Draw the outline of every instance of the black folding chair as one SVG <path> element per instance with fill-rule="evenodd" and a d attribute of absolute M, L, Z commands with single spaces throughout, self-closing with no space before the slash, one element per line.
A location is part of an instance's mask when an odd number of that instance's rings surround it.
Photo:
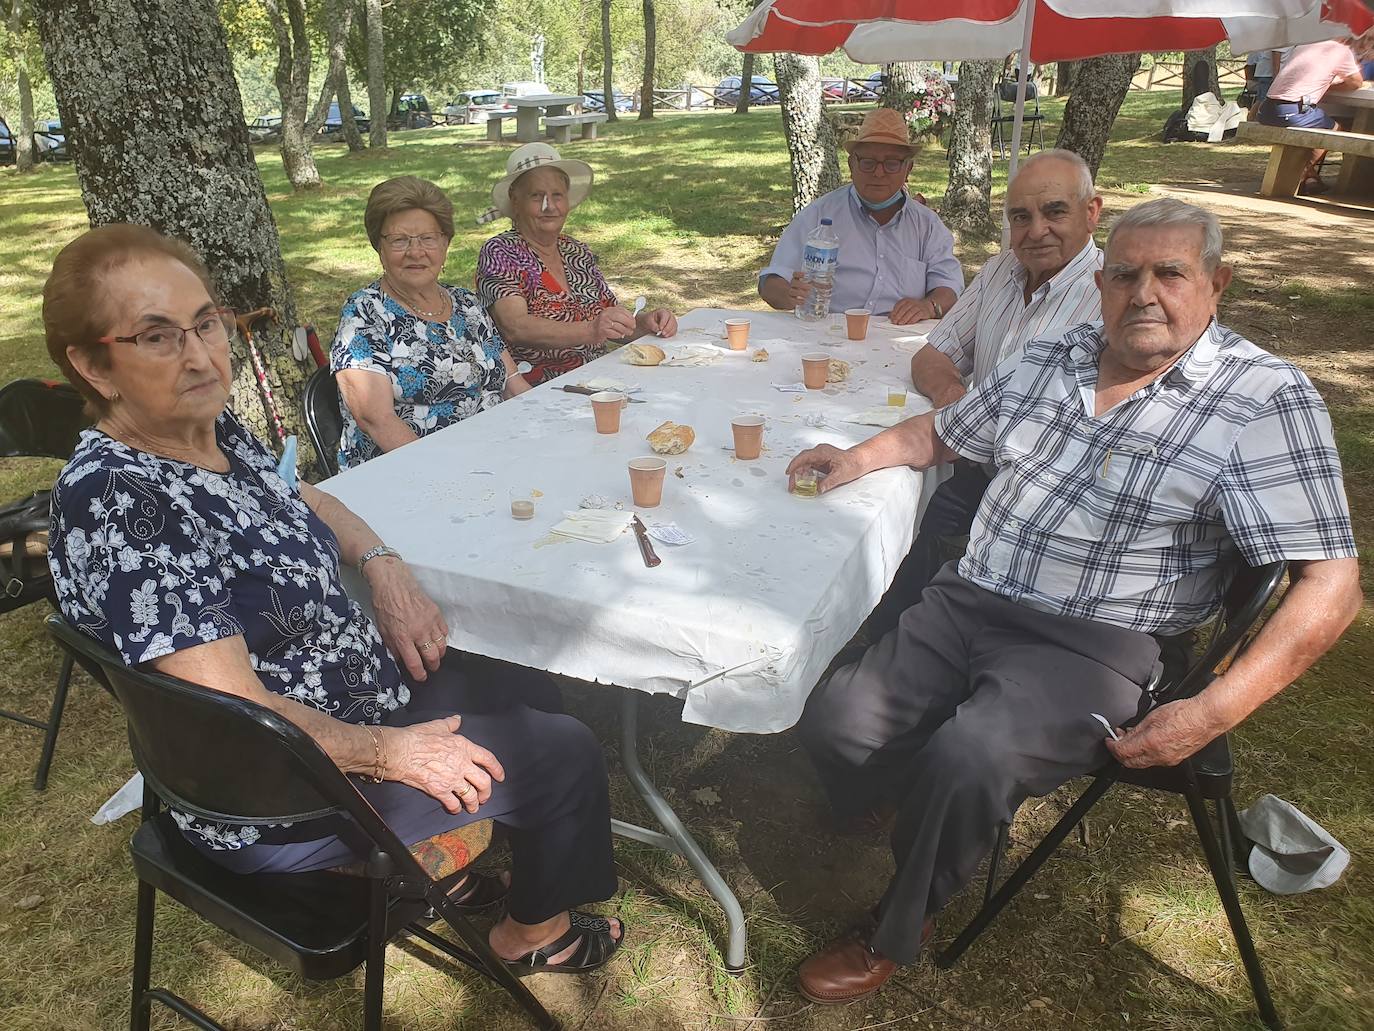
<path fill-rule="evenodd" d="M 335 475 L 339 472 L 337 454 L 342 432 L 342 422 L 339 393 L 337 383 L 330 368 L 321 367 L 311 374 L 305 386 L 303 394 L 303 420 L 326 476 Z"/>
<path fill-rule="evenodd" d="M 126 667 L 116 655 L 54 615 L 47 620 L 51 635 L 83 665 L 97 666 L 125 712 L 132 755 L 146 782 L 143 818 L 129 845 L 139 882 L 130 1028 L 148 1031 L 153 1001 L 160 1003 L 206 1031 L 226 1031 L 195 1006 L 170 991 L 149 987 L 155 903 L 158 890 L 298 975 L 311 980 L 333 980 L 365 963 L 364 1029 L 380 1030 L 386 943 L 405 932 L 496 981 L 527 1011 L 541 1030 L 556 1031 L 558 1023 L 492 951 L 485 939 L 447 899 L 462 870 L 437 880 L 429 875 L 364 797 L 308 734 L 271 710 L 250 701 L 150 671 Z M 332 871 L 269 875 L 235 875 L 206 858 L 186 841 L 164 805 L 216 824 L 291 823 L 332 815 L 346 815 L 373 844 L 363 877 Z M 444 918 L 463 943 L 454 943 L 422 926 L 431 908 Z"/>
<path fill-rule="evenodd" d="M 1112 761 L 1096 773 L 1091 784 L 999 889 L 993 891 L 1007 838 L 1007 826 L 1002 827 L 990 861 L 987 890 L 982 908 L 951 945 L 936 958 L 941 967 L 951 966 L 989 925 L 1110 788 L 1118 782 L 1179 795 L 1185 799 L 1247 973 L 1262 1021 L 1272 1029 L 1282 1026 L 1272 1002 L 1262 968 L 1241 909 L 1234 878 L 1234 865 L 1242 859 L 1243 838 L 1232 797 L 1234 765 L 1228 735 L 1223 735 L 1177 766 L 1135 770 Z M 1285 574 L 1287 563 L 1276 562 L 1258 568 L 1239 563 L 1208 644 L 1192 664 L 1177 678 L 1165 678 L 1151 693 L 1151 707 L 1194 696 L 1210 683 L 1217 669 L 1226 665 L 1249 643 L 1252 631 Z M 1214 830 L 1205 800 L 1213 800 L 1218 827 Z"/>
<path fill-rule="evenodd" d="M 81 430 L 91 422 L 84 414 L 84 398 L 69 384 L 51 380 L 19 379 L 0 388 L 0 457 L 69 458 L 74 450 Z M 0 522 L 16 521 L 5 517 L 14 515 L 24 526 L 0 543 L 0 611 L 10 612 L 44 599 L 57 605 L 48 565 L 46 539 L 48 499 L 46 490 L 0 510 Z M 34 781 L 35 790 L 44 791 L 69 688 L 73 660 L 64 657 L 46 721 L 0 708 L 0 716 L 45 732 Z M 32 529 L 41 524 L 42 532 Z"/>
<path fill-rule="evenodd" d="M 1016 79 L 1003 79 L 998 84 L 994 94 L 994 112 L 991 120 L 992 134 L 992 144 L 996 149 L 1000 160 L 1007 158 L 1015 119 L 1014 114 L 1017 86 Z M 1026 85 L 1025 106 L 1022 119 L 1023 129 L 1022 143 L 1029 154 L 1033 145 L 1043 149 L 1043 125 L 1045 118 L 1038 107 L 1038 89 L 1034 80 L 1028 79 Z M 1004 111 L 1004 105 L 1009 105 L 1010 114 Z"/>

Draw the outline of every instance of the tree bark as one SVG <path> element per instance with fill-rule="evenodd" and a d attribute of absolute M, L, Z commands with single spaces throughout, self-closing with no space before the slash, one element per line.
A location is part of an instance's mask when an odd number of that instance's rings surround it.
<path fill-rule="evenodd" d="M 835 133 L 822 107 L 818 58 L 780 52 L 775 57 L 775 73 L 779 89 L 782 118 L 791 160 L 794 212 L 840 185 Z"/>
<path fill-rule="evenodd" d="M 375 150 L 385 149 L 387 144 L 386 114 L 387 116 L 382 0 L 365 0 L 365 30 L 367 42 L 367 66 L 370 125 L 369 144 Z"/>
<path fill-rule="evenodd" d="M 654 81 L 656 57 L 656 18 L 654 0 L 643 0 L 643 8 L 645 43 L 645 51 L 639 115 L 639 120 L 651 120 L 654 116 Z"/>
<path fill-rule="evenodd" d="M 750 108 L 752 80 L 755 66 L 755 54 L 751 52 L 746 52 L 743 57 L 741 80 L 741 86 L 734 113 L 739 114 L 747 114 Z"/>
<path fill-rule="evenodd" d="M 1217 65 L 1217 46 L 1206 49 L 1185 52 L 1183 65 L 1182 110 L 1186 113 L 1191 107 L 1195 97 L 1205 92 L 1211 92 L 1220 99 L 1220 89 Z M 1208 67 L 1204 70 L 1200 67 L 1205 61 Z"/>
<path fill-rule="evenodd" d="M 254 160 L 230 55 L 215 0 L 50 0 L 37 6 L 38 27 L 64 128 L 81 144 L 73 150 L 77 177 L 92 226 L 120 222 L 144 224 L 188 242 L 206 262 L 223 303 L 242 312 L 269 305 L 277 311 L 281 327 L 295 327 L 297 315 L 281 256 L 277 230 Z M 287 431 L 299 434 L 308 460 L 298 403 L 308 371 L 291 356 L 287 332 L 258 338 L 275 404 Z M 274 440 L 257 379 L 241 342 L 234 347 L 233 409 L 263 440 Z"/>
<path fill-rule="evenodd" d="M 327 71 L 313 112 L 306 122 L 306 132 L 313 139 L 326 120 L 330 103 L 338 96 L 341 82 L 346 93 L 346 44 L 354 12 L 354 0 L 335 0 L 329 5 L 327 21 Z M 351 114 L 340 99 L 341 120 Z"/>
<path fill-rule="evenodd" d="M 366 145 L 361 136 L 353 110 L 347 64 L 340 69 L 337 84 L 337 95 L 340 106 L 344 137 L 350 152 L 360 152 L 366 149 Z"/>
<path fill-rule="evenodd" d="M 1056 62 L 1053 90 L 1053 96 L 1063 96 L 1069 94 L 1072 89 L 1074 77 L 1080 62 L 1062 62 Z"/>
<path fill-rule="evenodd" d="M 1075 78 L 1074 88 L 1066 107 L 1056 147 L 1074 151 L 1084 159 L 1095 178 L 1116 116 L 1129 88 L 1132 77 L 1140 64 L 1140 53 L 1094 57 L 1081 62 Z"/>
<path fill-rule="evenodd" d="M 879 106 L 898 111 L 909 124 L 915 100 L 915 92 L 912 86 L 919 71 L 919 66 L 913 62 L 896 62 L 885 66 L 883 70 L 884 91 L 879 100 Z"/>
<path fill-rule="evenodd" d="M 24 31 L 25 11 L 23 0 L 12 0 L 9 25 L 14 47 L 13 57 L 16 67 L 16 82 L 20 115 L 17 133 L 12 133 L 16 154 L 16 173 L 25 174 L 34 171 L 37 163 L 33 136 L 34 130 L 34 113 L 31 81 L 28 73 L 26 49 L 20 35 Z"/>
<path fill-rule="evenodd" d="M 603 89 L 603 107 L 609 124 L 619 120 L 614 101 L 611 28 L 611 0 L 601 0 L 602 71 Z"/>
<path fill-rule="evenodd" d="M 955 107 L 948 155 L 949 175 L 948 187 L 941 207 L 941 219 L 951 228 L 976 231 L 986 229 L 992 221 L 990 206 L 992 171 L 990 127 L 994 92 L 1000 67 L 999 61 L 966 61 L 960 63 L 958 81 L 955 87 Z"/>
<path fill-rule="evenodd" d="M 280 97 L 282 118 L 281 156 L 288 179 L 295 190 L 318 189 L 322 182 L 313 158 L 312 135 L 307 125 L 308 92 L 311 63 L 310 41 L 307 32 L 304 0 L 263 0 L 277 42 L 278 58 L 274 79 Z M 283 2 L 286 8 L 284 17 L 282 9 Z"/>

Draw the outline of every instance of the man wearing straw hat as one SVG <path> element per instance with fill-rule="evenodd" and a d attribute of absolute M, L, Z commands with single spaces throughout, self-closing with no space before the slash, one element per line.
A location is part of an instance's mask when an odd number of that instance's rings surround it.
<path fill-rule="evenodd" d="M 830 305 L 832 312 L 861 307 L 901 325 L 944 316 L 963 290 L 963 273 L 953 250 L 953 236 L 934 212 L 907 192 L 906 184 L 917 148 L 910 141 L 905 119 L 893 109 L 879 109 L 867 114 L 856 137 L 845 142 L 852 182 L 813 201 L 796 214 L 783 233 L 768 266 L 759 273 L 759 296 L 777 310 L 795 310 L 809 292 L 802 263 L 806 240 L 824 218 L 829 218 L 841 246 Z"/>

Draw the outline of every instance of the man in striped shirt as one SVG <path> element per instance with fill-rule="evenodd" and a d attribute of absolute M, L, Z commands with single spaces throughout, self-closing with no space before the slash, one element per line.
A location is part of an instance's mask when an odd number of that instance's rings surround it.
<path fill-rule="evenodd" d="M 1361 599 L 1353 533 L 1329 416 L 1304 373 L 1214 322 L 1218 300 L 1230 280 L 1216 216 L 1166 197 L 1131 208 L 1113 225 L 1099 279 L 1103 319 L 1027 345 L 959 402 L 904 422 L 847 451 L 824 445 L 799 454 L 787 471 L 819 470 L 827 492 L 876 469 L 902 465 L 924 468 L 958 455 L 998 470 L 976 515 L 966 556 L 944 567 L 898 627 L 814 691 L 798 729 L 837 811 L 891 802 L 899 809 L 891 837 L 897 868 L 869 928 L 831 944 L 802 963 L 802 994 L 819 1003 L 847 1002 L 879 989 L 899 965 L 915 962 L 937 912 L 966 884 L 1019 804 L 1103 765 L 1111 756 L 1128 767 L 1173 766 L 1239 724 L 1331 647 L 1359 610 Z M 1231 569 L 1288 561 L 1291 586 L 1249 649 L 1196 696 L 1151 708 L 1143 689 L 1161 655 L 1162 637 L 1188 632 L 1216 610 Z M 1092 712 L 1118 726 L 1146 713 L 1120 740 L 1105 740 Z"/>
<path fill-rule="evenodd" d="M 940 409 L 965 395 L 965 383 L 978 386 L 1005 358 L 1020 354 L 1027 343 L 1100 318 L 1100 301 L 1095 276 L 1102 264 L 1102 253 L 1093 240 L 1102 206 L 1087 165 L 1079 155 L 1067 150 L 1042 151 L 1023 163 L 1009 186 L 1006 203 L 1011 249 L 990 259 L 910 362 L 913 384 Z M 944 562 L 946 539 L 966 537 L 990 477 L 982 465 L 961 459 L 954 463 L 954 473 L 931 497 L 909 555 L 900 566 L 889 589 L 868 620 L 869 637 L 876 639 L 894 629 L 903 610 L 919 601 L 922 592 Z"/>

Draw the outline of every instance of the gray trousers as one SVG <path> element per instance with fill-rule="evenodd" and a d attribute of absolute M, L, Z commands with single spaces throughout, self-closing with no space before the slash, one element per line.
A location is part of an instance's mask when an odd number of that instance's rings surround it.
<path fill-rule="evenodd" d="M 951 562 L 938 573 L 918 604 L 903 612 L 897 628 L 870 647 L 860 660 L 835 672 L 811 697 L 798 729 L 833 805 L 839 813 L 860 813 L 889 803 L 898 809 L 891 839 L 897 870 L 878 906 L 879 924 L 870 944 L 894 962 L 909 964 L 919 955 L 921 926 L 967 884 L 995 841 L 999 825 L 1010 820 L 1026 797 L 1043 795 L 1107 762 L 1103 728 L 1088 715 L 1096 711 L 1118 725 L 1136 715 L 1161 646 L 1151 636 L 1081 619 L 1046 614 L 1002 598 L 960 578 Z"/>

